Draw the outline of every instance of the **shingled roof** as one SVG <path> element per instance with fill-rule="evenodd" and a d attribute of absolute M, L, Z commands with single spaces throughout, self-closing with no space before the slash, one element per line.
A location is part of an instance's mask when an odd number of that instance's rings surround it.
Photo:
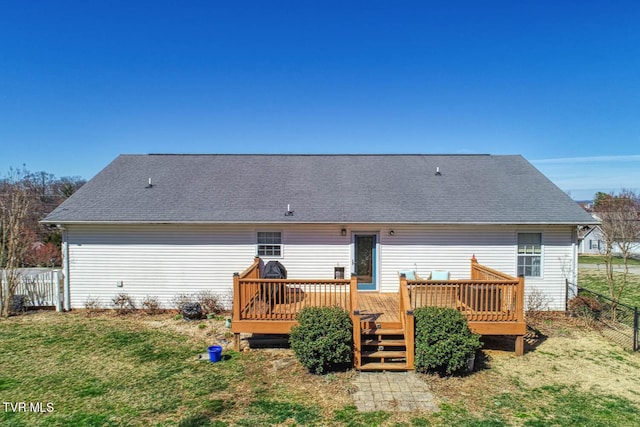
<path fill-rule="evenodd" d="M 522 157 L 517 155 L 201 155 L 153 155 L 121 155 L 49 215 L 43 222 L 58 224 L 85 223 L 406 223 L 452 224 L 588 224 L 595 221 L 562 191 Z M 293 214 L 285 215 L 288 205 Z"/>

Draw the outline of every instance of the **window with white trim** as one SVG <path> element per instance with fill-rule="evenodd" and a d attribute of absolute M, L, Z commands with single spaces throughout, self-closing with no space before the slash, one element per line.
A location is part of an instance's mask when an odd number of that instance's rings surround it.
<path fill-rule="evenodd" d="M 518 243 L 517 271 L 518 276 L 533 277 L 541 277 L 542 245 L 542 233 L 518 233 L 517 237 Z"/>
<path fill-rule="evenodd" d="M 267 257 L 278 257 L 282 256 L 282 239 L 281 232 L 257 232 L 257 255 Z"/>

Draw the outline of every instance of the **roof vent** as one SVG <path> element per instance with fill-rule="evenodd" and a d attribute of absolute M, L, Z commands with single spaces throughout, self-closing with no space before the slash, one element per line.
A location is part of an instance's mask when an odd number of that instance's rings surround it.
<path fill-rule="evenodd" d="M 290 204 L 287 205 L 287 210 L 284 215 L 287 216 L 292 216 L 294 215 L 294 211 L 290 209 Z"/>
<path fill-rule="evenodd" d="M 440 168 L 438 167 L 436 167 L 436 170 L 435 174 L 436 176 L 440 176 L 442 175 L 440 171 Z"/>
<path fill-rule="evenodd" d="M 144 188 L 151 188 L 153 187 L 152 180 L 150 177 L 148 180 L 148 185 Z"/>

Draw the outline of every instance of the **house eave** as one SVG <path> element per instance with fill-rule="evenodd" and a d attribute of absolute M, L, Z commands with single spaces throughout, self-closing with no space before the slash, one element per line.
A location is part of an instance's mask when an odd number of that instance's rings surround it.
<path fill-rule="evenodd" d="M 333 222 L 325 221 L 200 221 L 186 221 L 164 220 L 142 221 L 138 220 L 120 221 L 113 221 L 103 220 L 93 221 L 83 220 L 77 221 L 43 220 L 39 222 L 44 224 L 64 226 L 67 225 L 161 225 L 165 224 L 184 225 L 223 225 L 240 224 L 244 225 L 253 224 L 276 225 L 328 225 L 337 224 L 342 225 L 371 224 L 400 225 L 439 225 L 446 226 L 459 225 L 482 226 L 554 226 L 563 225 L 568 226 L 591 225 L 596 225 L 600 222 L 578 222 L 574 221 L 556 222 L 528 222 L 524 221 L 516 222 L 492 222 L 488 221 L 484 222 L 480 221 L 468 222 L 441 222 L 419 221 L 337 221 Z"/>

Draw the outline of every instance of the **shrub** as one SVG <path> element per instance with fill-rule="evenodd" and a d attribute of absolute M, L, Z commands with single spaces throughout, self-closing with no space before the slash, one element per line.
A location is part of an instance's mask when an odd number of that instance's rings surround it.
<path fill-rule="evenodd" d="M 141 308 L 148 314 L 155 314 L 160 311 L 161 305 L 157 296 L 152 296 L 146 295 L 141 303 Z"/>
<path fill-rule="evenodd" d="M 578 317 L 584 318 L 591 320 L 599 318 L 600 314 L 602 310 L 602 306 L 600 302 L 596 299 L 592 297 L 582 296 L 576 296 L 568 301 L 567 305 L 569 311 L 571 315 Z"/>
<path fill-rule="evenodd" d="M 224 307 L 219 296 L 215 294 L 208 290 L 203 290 L 195 295 L 198 302 L 202 308 L 204 314 L 218 314 L 224 311 Z"/>
<path fill-rule="evenodd" d="M 329 370 L 333 370 L 352 363 L 353 352 L 352 329 L 352 323 L 348 313 L 340 307 L 305 307 L 298 314 L 296 318 L 299 324 L 292 328 L 290 338 L 290 345 L 298 360 L 312 373 L 320 374 Z"/>
<path fill-rule="evenodd" d="M 90 296 L 89 295 L 85 301 L 84 305 L 86 312 L 86 316 L 90 316 L 97 313 L 101 311 L 102 307 L 102 304 L 99 298 Z"/>
<path fill-rule="evenodd" d="M 183 317 L 188 320 L 197 320 L 201 319 L 203 315 L 202 308 L 199 303 L 195 302 L 184 304 L 181 313 Z"/>
<path fill-rule="evenodd" d="M 479 339 L 480 335 L 471 333 L 466 319 L 463 314 L 454 309 L 437 307 L 423 307 L 415 310 L 416 340 L 415 369 L 419 372 L 433 371 L 442 374 L 450 374 L 457 373 L 468 367 L 467 362 L 482 345 Z"/>
<path fill-rule="evenodd" d="M 135 301 L 132 297 L 125 293 L 120 293 L 112 298 L 112 302 L 117 311 L 122 314 L 130 312 L 136 309 Z"/>
<path fill-rule="evenodd" d="M 535 288 L 526 294 L 525 309 L 527 316 L 532 316 L 539 312 L 548 311 L 550 304 L 553 300 L 542 291 L 539 289 Z"/>
<path fill-rule="evenodd" d="M 183 294 L 177 294 L 172 298 L 171 303 L 174 307 L 176 307 L 179 312 L 182 313 L 183 309 L 186 304 L 190 304 L 195 302 L 194 298 L 192 295 L 181 293 Z"/>

